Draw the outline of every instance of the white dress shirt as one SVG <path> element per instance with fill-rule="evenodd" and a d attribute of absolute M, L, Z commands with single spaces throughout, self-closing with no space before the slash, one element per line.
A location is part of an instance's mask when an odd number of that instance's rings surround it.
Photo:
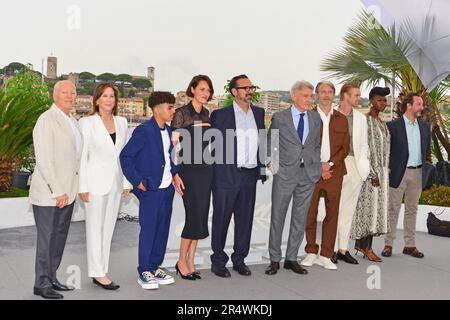
<path fill-rule="evenodd" d="M 54 104 L 54 108 L 63 116 L 65 120 L 68 124 L 72 131 L 74 135 L 76 144 L 76 149 L 78 153 L 80 151 L 81 143 L 81 134 L 77 127 L 75 125 L 70 114 L 68 115 L 65 113 L 58 107 Z"/>
<path fill-rule="evenodd" d="M 234 101 L 233 106 L 235 116 L 236 124 L 237 150 L 237 167 L 242 167 L 251 169 L 257 166 L 258 141 L 259 139 L 258 134 L 258 130 L 254 116 L 251 107 L 249 107 L 248 111 L 244 112 L 240 106 Z"/>
<path fill-rule="evenodd" d="M 322 132 L 321 156 L 321 162 L 328 162 L 330 159 L 330 143 L 329 128 L 329 124 L 333 113 L 333 109 L 332 107 L 330 111 L 327 116 L 321 109 L 322 108 L 318 107 L 317 110 L 321 118 L 323 131 Z"/>
<path fill-rule="evenodd" d="M 170 148 L 170 143 L 171 143 L 167 129 L 165 128 L 164 130 L 160 130 L 163 144 L 163 149 L 164 153 L 165 163 L 164 171 L 161 184 L 160 183 L 159 189 L 161 189 L 169 187 L 172 182 L 171 166 L 169 150 Z"/>

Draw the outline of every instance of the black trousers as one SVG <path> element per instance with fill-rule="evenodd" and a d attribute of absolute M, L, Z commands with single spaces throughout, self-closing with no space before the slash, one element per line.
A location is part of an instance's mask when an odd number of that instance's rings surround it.
<path fill-rule="evenodd" d="M 237 183 L 234 188 L 222 188 L 215 185 L 212 192 L 213 196 L 213 210 L 212 225 L 211 242 L 213 253 L 211 257 L 212 264 L 218 266 L 225 266 L 229 259 L 228 255 L 225 253 L 224 249 L 229 226 L 232 215 L 234 214 L 234 241 L 233 252 L 231 259 L 234 265 L 242 265 L 249 252 L 254 212 L 257 176 L 257 169 L 256 169 L 238 171 Z"/>

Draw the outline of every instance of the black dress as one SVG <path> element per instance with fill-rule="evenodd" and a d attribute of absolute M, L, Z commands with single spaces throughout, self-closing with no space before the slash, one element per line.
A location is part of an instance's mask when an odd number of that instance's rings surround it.
<path fill-rule="evenodd" d="M 180 132 L 180 141 L 181 151 L 178 152 L 181 162 L 179 174 L 185 186 L 183 201 L 185 209 L 185 224 L 181 235 L 183 238 L 195 240 L 203 239 L 209 236 L 208 227 L 208 217 L 210 206 L 211 193 L 213 177 L 213 167 L 203 156 L 209 152 L 209 141 L 203 141 L 203 136 L 210 128 L 209 126 L 199 125 L 197 124 L 206 123 L 210 124 L 209 111 L 203 107 L 200 113 L 196 112 L 191 102 L 186 105 L 177 109 L 171 125 L 174 130 Z"/>

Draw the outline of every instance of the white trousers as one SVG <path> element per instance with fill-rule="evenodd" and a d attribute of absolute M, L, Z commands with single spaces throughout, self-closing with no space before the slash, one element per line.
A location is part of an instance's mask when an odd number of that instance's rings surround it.
<path fill-rule="evenodd" d="M 108 194 L 104 195 L 98 195 L 90 194 L 88 203 L 86 203 L 86 231 L 87 251 L 88 273 L 88 277 L 104 277 L 108 272 L 109 260 L 111 243 L 120 205 L 122 186 L 121 187 L 115 181 L 112 188 Z"/>
<path fill-rule="evenodd" d="M 356 207 L 363 181 L 358 173 L 354 156 L 346 156 L 345 162 L 347 173 L 343 178 L 342 188 L 340 201 L 338 221 L 337 238 L 335 246 L 335 252 L 337 249 L 348 250 L 348 245 L 352 223 L 354 212 L 355 214 Z"/>

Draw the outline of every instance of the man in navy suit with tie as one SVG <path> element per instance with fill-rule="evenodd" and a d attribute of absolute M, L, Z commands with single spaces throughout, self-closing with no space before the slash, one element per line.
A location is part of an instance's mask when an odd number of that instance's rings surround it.
<path fill-rule="evenodd" d="M 138 282 L 143 289 L 156 289 L 161 285 L 174 283 L 174 278 L 159 268 L 164 259 L 168 238 L 174 193 L 172 182 L 179 179 L 177 172 L 178 168 L 173 162 L 170 156 L 173 148 L 171 141 L 171 129 L 166 123 L 172 121 L 175 111 L 174 107 L 175 97 L 169 92 L 154 92 L 150 97 L 148 103 L 153 112 L 153 117 L 135 129 L 129 141 L 121 152 L 120 159 L 123 172 L 126 177 L 133 185 L 133 192 L 139 200 L 139 215 L 140 231 L 138 252 L 139 260 L 138 271 L 139 275 Z"/>
<path fill-rule="evenodd" d="M 234 251 L 231 257 L 233 269 L 242 275 L 248 276 L 252 274 L 244 261 L 249 252 L 254 211 L 255 204 L 256 184 L 258 179 L 266 180 L 261 173 L 261 163 L 258 158 L 259 146 L 259 134 L 264 131 L 264 109 L 254 106 L 251 102 L 255 87 L 246 75 L 238 75 L 231 80 L 229 86 L 231 93 L 234 97 L 233 105 L 222 109 L 216 110 L 211 114 L 212 127 L 220 131 L 223 141 L 223 151 L 216 161 L 214 171 L 213 196 L 212 241 L 213 254 L 211 256 L 212 272 L 221 277 L 231 277 L 230 273 L 225 266 L 229 259 L 224 250 L 229 225 L 232 214 L 234 213 Z"/>

